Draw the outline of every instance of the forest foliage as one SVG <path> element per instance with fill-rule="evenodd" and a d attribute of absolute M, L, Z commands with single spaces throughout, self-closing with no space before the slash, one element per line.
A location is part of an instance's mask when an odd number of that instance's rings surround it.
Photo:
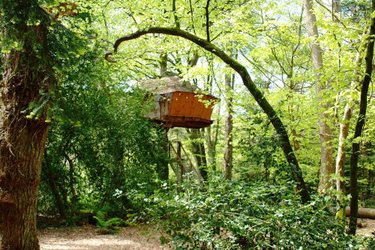
<path fill-rule="evenodd" d="M 38 3 L 52 17 L 51 33 L 48 41 L 56 63 L 53 68 L 59 84 L 48 93 L 42 93 L 39 102 L 30 103 L 24 113 L 27 119 L 39 119 L 45 108 L 50 105 L 46 119 L 50 126 L 42 167 L 42 174 L 38 202 L 38 215 L 58 217 L 61 225 L 77 225 L 91 221 L 111 234 L 121 226 L 144 222 L 159 223 L 165 233 L 161 241 L 170 242 L 177 249 L 354 249 L 373 243 L 346 234 L 346 223 L 341 210 L 350 204 L 349 180 L 351 148 L 353 141 L 361 144 L 358 175 L 360 207 L 375 207 L 375 127 L 375 103 L 372 81 L 368 96 L 367 115 L 362 136 L 352 140 L 359 110 L 361 80 L 365 75 L 365 58 L 367 45 L 372 38 L 367 36 L 373 14 L 370 1 L 335 0 L 330 3 L 313 1 L 319 37 L 309 37 L 302 1 L 248 0 L 128 1 L 73 1 L 43 0 Z M 167 75 L 174 75 L 191 82 L 206 92 L 219 98 L 212 115 L 213 125 L 204 129 L 173 128 L 168 131 L 144 117 L 151 108 L 142 85 L 142 80 L 161 77 L 160 68 L 164 62 L 167 67 Z M 160 34 L 150 34 L 118 44 L 118 53 L 113 53 L 113 45 L 118 38 L 151 28 L 160 27 L 183 30 L 216 46 L 248 71 L 254 84 L 266 98 L 284 125 L 311 199 L 302 204 L 299 197 L 299 189 L 283 150 L 280 135 L 272 125 L 270 118 L 257 103 L 236 72 L 208 50 L 182 38 Z M 336 171 L 329 174 L 329 182 L 322 193 L 320 187 L 322 162 L 319 123 L 320 117 L 333 131 L 328 143 L 333 151 L 334 162 L 338 153 L 341 124 L 348 124 L 348 135 L 343 141 L 345 154 L 343 173 Z M 318 42 L 323 51 L 322 58 L 324 63 L 319 70 L 314 69 L 311 58 L 313 42 Z M 19 45 L 0 37 L 2 56 Z M 224 168 L 228 166 L 227 150 L 232 150 L 230 161 L 232 178 L 228 179 Z M 182 144 L 183 153 L 180 164 L 172 148 Z M 351 108 L 351 119 L 344 120 L 347 105 Z M 337 179 L 343 183 L 344 188 L 336 190 Z M 230 136 L 225 135 L 228 124 L 232 124 Z M 328 87 L 316 91 L 322 82 Z M 165 167 L 169 172 L 169 178 L 164 178 Z M 171 146 L 166 145 L 166 132 Z M 322 108 L 322 100 L 330 104 Z M 180 170 L 181 161 L 185 168 Z"/>

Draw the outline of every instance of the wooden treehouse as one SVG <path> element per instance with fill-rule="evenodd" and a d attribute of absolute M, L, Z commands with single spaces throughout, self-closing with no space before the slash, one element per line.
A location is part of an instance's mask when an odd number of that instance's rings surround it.
<path fill-rule="evenodd" d="M 163 125 L 166 128 L 180 127 L 191 128 L 201 128 L 206 127 L 212 124 L 211 116 L 214 105 L 217 99 L 216 97 L 202 93 L 198 88 L 193 87 L 190 83 L 182 81 L 177 77 L 163 77 L 165 78 L 158 79 L 146 80 L 141 83 L 141 87 L 151 93 L 154 101 L 154 109 L 149 113 L 146 116 L 152 120 Z"/>

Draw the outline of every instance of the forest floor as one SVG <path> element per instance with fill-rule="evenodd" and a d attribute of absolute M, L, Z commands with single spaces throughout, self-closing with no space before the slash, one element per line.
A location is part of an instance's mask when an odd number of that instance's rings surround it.
<path fill-rule="evenodd" d="M 123 228 L 116 234 L 108 235 L 99 234 L 97 227 L 90 225 L 68 228 L 50 228 L 39 230 L 39 239 L 41 247 L 41 250 L 105 250 L 109 249 L 114 250 L 149 250 L 153 249 L 157 250 L 168 249 L 172 249 L 168 246 L 160 244 L 160 238 L 161 234 L 155 226 L 145 225 L 132 226 Z"/>
<path fill-rule="evenodd" d="M 357 231 L 357 235 L 359 235 L 369 237 L 375 237 L 375 220 L 371 219 L 358 219 L 358 221 L 357 226 L 358 224 Z"/>
<path fill-rule="evenodd" d="M 150 225 L 139 225 L 122 228 L 119 233 L 112 235 L 104 235 L 99 233 L 97 227 L 90 225 L 84 225 L 86 226 L 63 228 L 64 227 L 55 228 L 53 227 L 39 230 L 39 237 L 41 248 L 41 250 L 108 250 L 106 249 L 115 250 L 169 250 L 172 248 L 167 245 L 162 245 L 160 242 L 161 233 L 156 226 Z M 357 234 L 362 236 L 371 237 L 375 237 L 375 220 L 367 219 L 359 219 Z"/>
<path fill-rule="evenodd" d="M 156 227 L 151 225 L 141 225 L 122 228 L 119 233 L 112 235 L 104 235 L 98 234 L 98 230 L 95 226 L 89 225 L 85 225 L 87 226 L 68 228 L 48 228 L 39 231 L 39 237 L 41 245 L 41 250 L 108 250 L 106 249 L 116 250 L 168 250 L 172 248 L 167 245 L 161 245 L 160 238 L 162 235 Z M 375 229 L 375 220 L 367 219 L 359 219 L 357 234 L 368 237 L 374 237 Z"/>
<path fill-rule="evenodd" d="M 41 250 L 106 250 L 108 249 L 115 250 L 168 250 L 172 248 L 167 245 L 161 245 L 160 238 L 162 235 L 158 229 L 152 225 L 140 225 L 122 228 L 119 233 L 112 235 L 106 235 L 98 234 L 98 230 L 95 226 L 89 225 L 84 226 L 69 228 L 48 228 L 39 231 L 39 237 L 41 246 Z M 375 229 L 375 220 L 367 219 L 359 219 L 357 234 L 368 237 L 374 237 Z"/>

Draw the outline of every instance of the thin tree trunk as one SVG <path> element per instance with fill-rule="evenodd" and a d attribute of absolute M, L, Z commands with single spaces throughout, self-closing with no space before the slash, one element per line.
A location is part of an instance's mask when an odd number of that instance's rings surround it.
<path fill-rule="evenodd" d="M 233 88 L 234 76 L 231 75 L 233 74 L 226 74 L 225 76 L 226 94 L 227 92 L 226 99 L 226 105 L 227 107 L 226 114 L 224 138 L 224 174 L 225 178 L 229 180 L 232 179 L 233 157 L 233 139 L 232 135 L 233 125 L 232 108 L 233 104 Z"/>
<path fill-rule="evenodd" d="M 345 106 L 342 121 L 340 124 L 339 137 L 339 142 L 336 160 L 335 167 L 335 173 L 337 177 L 336 182 L 336 190 L 340 192 L 344 192 L 345 187 L 343 182 L 344 174 L 344 168 L 346 156 L 345 146 L 346 148 L 347 143 L 346 143 L 349 131 L 351 116 L 352 118 L 352 104 L 353 100 L 351 98 Z M 357 69 L 360 63 L 361 59 L 360 52 L 358 52 L 355 59 L 356 69 L 353 76 L 358 77 L 358 71 Z M 359 82 L 359 79 L 355 79 L 351 84 L 350 88 L 354 89 L 355 84 Z"/>
<path fill-rule="evenodd" d="M 52 170 L 49 162 L 48 161 L 48 155 L 45 155 L 43 162 L 43 170 L 45 177 L 45 178 L 55 200 L 57 209 L 59 213 L 61 219 L 66 219 L 67 217 L 67 213 L 65 204 L 59 192 L 58 185 L 57 187 L 56 181 L 56 177 Z"/>
<path fill-rule="evenodd" d="M 168 160 L 165 160 L 157 163 L 157 169 L 158 175 L 160 180 L 167 181 L 168 181 L 169 177 L 169 169 Z M 168 64 L 168 54 L 165 53 L 160 55 L 160 77 L 164 77 L 167 76 Z M 163 139 L 164 147 L 166 155 L 168 155 L 169 151 L 168 129 L 166 128 L 161 128 L 161 134 L 162 132 L 164 137 Z"/>
<path fill-rule="evenodd" d="M 183 184 L 183 177 L 185 173 L 184 169 L 184 165 L 182 163 L 182 156 L 181 152 L 182 144 L 180 141 L 177 141 L 176 144 L 177 144 L 176 155 L 179 169 L 177 177 L 177 182 L 181 184 L 182 182 Z"/>
<path fill-rule="evenodd" d="M 161 54 L 160 57 L 160 77 L 164 77 L 167 76 L 167 65 L 168 55 L 166 54 Z"/>
<path fill-rule="evenodd" d="M 49 16 L 40 9 L 36 0 L 2 0 L 0 4 L 1 8 L 1 23 L 7 23 L 7 27 L 1 27 L 2 37 L 18 43 L 23 48 L 19 49 L 12 48 L 8 54 L 4 55 L 3 62 L 3 78 L 0 84 L 1 92 L 0 98 L 3 105 L 1 114 L 0 135 L 0 231 L 2 235 L 2 250 L 10 250 L 39 249 L 36 227 L 37 197 L 40 179 L 41 164 L 48 132 L 48 125 L 45 121 L 48 103 L 43 101 L 40 107 L 37 120 L 28 119 L 23 111 L 27 110 L 31 102 L 38 103 L 41 99 L 40 93 L 44 92 L 48 97 L 49 88 L 55 81 L 52 71 L 51 55 L 47 43 L 47 39 Z M 38 19 L 40 24 L 34 24 Z"/>
<path fill-rule="evenodd" d="M 339 142 L 337 155 L 336 159 L 335 172 L 337 177 L 336 182 L 336 190 L 340 192 L 344 192 L 345 185 L 343 180 L 344 176 L 344 168 L 346 155 L 345 151 L 346 141 L 348 136 L 349 130 L 350 121 L 352 113 L 352 109 L 351 104 L 347 103 L 344 110 L 343 120 L 340 124 Z"/>
<path fill-rule="evenodd" d="M 315 39 L 310 43 L 312 60 L 314 69 L 316 72 L 316 91 L 319 103 L 319 129 L 321 150 L 320 165 L 320 180 L 318 190 L 323 193 L 332 186 L 331 176 L 335 173 L 334 159 L 333 155 L 332 138 L 332 129 L 328 123 L 329 117 L 326 111 L 331 107 L 330 102 L 325 100 L 322 95 L 323 91 L 328 88 L 328 84 L 323 82 L 321 79 L 320 72 L 323 66 L 323 60 L 321 47 L 317 41 L 319 35 L 317 26 L 316 25 L 316 17 L 313 11 L 312 0 L 304 0 L 304 4 L 306 13 L 307 28 L 309 36 Z"/>
<path fill-rule="evenodd" d="M 332 15 L 338 14 L 340 17 L 341 7 L 341 0 L 332 0 Z M 338 21 L 334 18 L 333 19 L 334 21 Z"/>
<path fill-rule="evenodd" d="M 164 161 L 158 162 L 157 167 L 157 171 L 159 179 L 163 181 L 168 181 L 169 179 L 169 168 L 168 161 L 166 158 Z M 168 128 L 160 128 L 161 132 L 162 134 L 163 132 L 163 144 L 166 155 L 166 157 L 169 151 Z"/>
<path fill-rule="evenodd" d="M 212 126 L 209 126 L 204 129 L 205 145 L 206 145 L 207 159 L 207 163 L 208 167 L 214 171 L 216 170 L 216 144 L 217 140 L 213 134 L 215 132 L 211 130 Z M 208 91 L 208 93 L 212 93 L 212 91 L 213 77 L 207 76 L 207 82 L 208 88 L 207 86 L 206 91 Z"/>
<path fill-rule="evenodd" d="M 347 137 L 348 137 L 350 121 L 352 113 L 351 99 L 345 106 L 343 117 L 341 124 L 340 122 L 339 137 L 339 141 L 336 159 L 335 165 L 336 185 L 336 189 L 339 194 L 345 192 L 345 188 L 344 175 L 345 177 L 344 168 L 346 155 L 345 150 Z M 335 15 L 340 15 L 341 9 L 341 0 L 332 0 L 332 21 L 337 22 L 338 20 L 333 17 Z M 357 66 L 360 59 L 360 53 L 357 53 L 355 61 Z M 354 85 L 355 81 L 352 80 L 351 87 Z M 355 70 L 354 75 L 357 76 L 357 70 Z"/>
<path fill-rule="evenodd" d="M 173 168 L 174 172 L 175 172 L 177 184 L 182 184 L 183 182 L 183 178 L 185 173 L 187 172 L 183 163 L 182 154 L 182 144 L 180 141 L 176 141 L 176 149 L 171 142 L 170 144 L 170 148 L 173 152 L 175 155 L 176 166 L 174 167 Z M 172 163 L 171 166 L 173 166 Z"/>
<path fill-rule="evenodd" d="M 356 229 L 358 210 L 358 182 L 357 178 L 359 153 L 360 153 L 360 145 L 357 139 L 362 135 L 363 128 L 365 123 L 367 108 L 367 102 L 369 85 L 371 81 L 371 77 L 373 69 L 374 44 L 375 24 L 375 20 L 374 16 L 371 20 L 371 25 L 369 35 L 369 40 L 365 59 L 366 63 L 366 71 L 362 83 L 360 101 L 360 108 L 355 129 L 352 146 L 352 154 L 350 164 L 350 192 L 351 196 L 350 205 L 350 212 L 349 233 L 354 235 L 356 233 Z M 375 11 L 375 0 L 372 0 L 372 11 Z"/>
<path fill-rule="evenodd" d="M 65 151 L 64 154 L 64 155 L 67 161 L 68 161 L 69 169 L 69 187 L 71 195 L 71 206 L 74 210 L 77 202 L 78 202 L 78 198 L 77 193 L 75 189 L 75 176 L 74 165 L 73 161 Z"/>
<path fill-rule="evenodd" d="M 204 129 L 204 133 L 207 152 L 207 163 L 210 168 L 215 171 L 216 169 L 216 152 L 215 148 L 216 146 L 216 142 L 212 136 L 213 132 L 210 125 Z"/>
<path fill-rule="evenodd" d="M 202 137 L 200 129 L 190 129 L 190 135 L 192 150 L 193 156 L 195 157 L 197 165 L 197 169 L 199 170 L 201 175 L 205 182 L 208 178 L 207 162 L 203 140 L 204 138 Z"/>
<path fill-rule="evenodd" d="M 298 151 L 300 148 L 299 142 L 297 138 L 298 138 L 298 135 L 296 129 L 292 129 L 291 131 L 291 135 L 293 136 L 292 142 L 293 142 L 294 151 Z"/>

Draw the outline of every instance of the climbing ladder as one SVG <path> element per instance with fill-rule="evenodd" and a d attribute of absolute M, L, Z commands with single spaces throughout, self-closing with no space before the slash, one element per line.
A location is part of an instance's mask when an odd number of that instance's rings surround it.
<path fill-rule="evenodd" d="M 183 181 L 184 176 L 189 176 L 189 173 L 194 173 L 194 174 L 197 178 L 200 184 L 203 184 L 203 179 L 200 173 L 196 168 L 193 163 L 189 155 L 185 149 L 180 141 L 176 141 L 176 147 L 174 147 L 172 142 L 169 142 L 169 154 L 171 161 L 172 159 L 171 166 L 176 176 L 177 180 L 177 181 L 180 185 Z"/>

